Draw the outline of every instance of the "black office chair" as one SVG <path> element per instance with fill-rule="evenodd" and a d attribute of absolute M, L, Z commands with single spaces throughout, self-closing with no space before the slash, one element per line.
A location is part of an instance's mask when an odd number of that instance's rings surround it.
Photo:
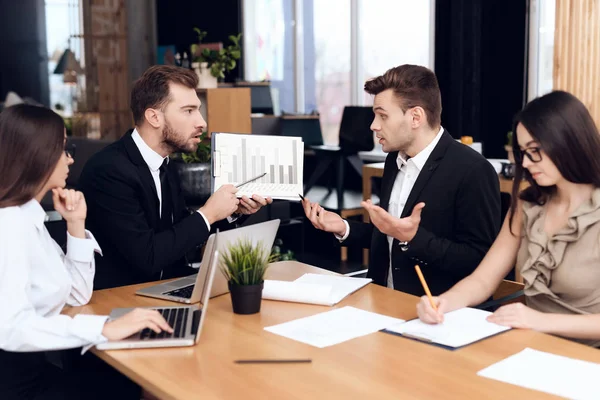
<path fill-rule="evenodd" d="M 315 170 L 305 185 L 304 188 L 305 195 L 313 187 L 322 174 L 333 166 L 336 170 L 336 181 L 337 209 L 342 210 L 344 207 L 343 200 L 344 188 L 345 166 L 347 160 L 361 177 L 362 175 L 362 161 L 358 156 L 358 151 L 371 151 L 374 147 L 373 133 L 370 128 L 374 115 L 371 107 L 355 106 L 346 106 L 343 113 L 339 133 L 339 146 L 334 146 L 314 145 L 309 147 L 316 151 L 319 162 Z M 329 187 L 325 199 L 331 194 L 333 189 Z"/>

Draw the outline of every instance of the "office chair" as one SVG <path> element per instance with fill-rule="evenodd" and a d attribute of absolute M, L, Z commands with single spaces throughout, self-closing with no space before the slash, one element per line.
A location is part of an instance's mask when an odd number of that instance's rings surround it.
<path fill-rule="evenodd" d="M 305 194 L 311 189 L 323 173 L 332 167 L 336 168 L 336 182 L 337 208 L 340 210 L 344 208 L 343 200 L 345 169 L 345 164 L 347 160 L 361 177 L 362 175 L 362 161 L 358 156 L 358 151 L 371 151 L 374 147 L 373 134 L 370 127 L 374 115 L 371 107 L 355 106 L 346 106 L 344 109 L 340 126 L 339 137 L 339 146 L 332 146 L 316 145 L 310 146 L 316 153 L 319 159 L 319 163 L 304 187 Z M 325 199 L 331 194 L 333 189 L 329 187 Z"/>

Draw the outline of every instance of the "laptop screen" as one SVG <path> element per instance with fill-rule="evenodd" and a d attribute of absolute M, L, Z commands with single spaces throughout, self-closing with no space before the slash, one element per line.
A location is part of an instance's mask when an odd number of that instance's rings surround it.
<path fill-rule="evenodd" d="M 197 323 L 197 330 L 195 339 L 196 343 L 198 342 L 206 315 L 209 300 L 214 279 L 215 273 L 218 267 L 218 261 L 219 257 L 218 244 L 219 231 L 217 230 L 214 237 L 210 260 L 207 265 L 208 269 L 206 278 L 203 285 L 201 302 L 202 304 L 202 309 L 195 311 L 193 322 L 195 326 Z"/>

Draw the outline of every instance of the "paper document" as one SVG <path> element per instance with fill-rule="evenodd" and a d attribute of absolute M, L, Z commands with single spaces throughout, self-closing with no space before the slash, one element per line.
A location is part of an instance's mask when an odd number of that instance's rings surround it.
<path fill-rule="evenodd" d="M 499 325 L 486 321 L 486 317 L 490 315 L 490 312 L 472 308 L 463 308 L 444 314 L 444 323 L 434 325 L 421 322 L 419 319 L 412 320 L 400 325 L 389 327 L 385 330 L 392 332 L 401 334 L 405 336 L 453 348 L 464 346 L 482 339 L 510 329 L 512 328 Z"/>
<path fill-rule="evenodd" d="M 330 305 L 334 305 L 338 303 L 346 297 L 351 294 L 372 282 L 372 278 L 359 278 L 339 276 L 308 273 L 293 281 L 299 283 L 306 283 L 324 285 L 331 287 L 330 301 Z"/>
<path fill-rule="evenodd" d="M 298 194 L 303 194 L 303 174 L 304 144 L 301 137 L 272 136 L 249 134 L 213 133 L 211 141 L 213 159 L 212 178 L 212 187 L 213 192 L 223 185 L 228 184 L 238 185 L 262 174 L 267 173 L 258 179 L 240 187 L 237 193 L 237 197 L 248 196 L 255 194 L 276 199 L 300 201 Z"/>
<path fill-rule="evenodd" d="M 570 358 L 527 348 L 520 352 L 490 366 L 478 372 L 478 375 L 489 378 L 543 392 L 572 399 L 600 399 L 600 387 L 597 382 L 600 372 L 600 364 Z"/>
<path fill-rule="evenodd" d="M 329 346 L 372 333 L 376 332 L 389 326 L 403 322 L 403 320 L 374 313 L 348 306 L 273 326 L 263 328 L 267 331 L 295 340 L 320 348 Z"/>
<path fill-rule="evenodd" d="M 318 274 L 306 274 L 292 282 L 287 281 L 265 280 L 263 291 L 263 299 L 304 303 L 319 305 L 332 306 L 338 303 L 346 297 L 363 287 L 373 280 L 369 278 L 358 278 L 339 276 L 333 276 Z"/>
<path fill-rule="evenodd" d="M 331 295 L 332 287 L 327 285 L 271 280 L 265 280 L 262 294 L 262 298 L 268 300 L 286 301 L 322 305 L 329 305 Z"/>

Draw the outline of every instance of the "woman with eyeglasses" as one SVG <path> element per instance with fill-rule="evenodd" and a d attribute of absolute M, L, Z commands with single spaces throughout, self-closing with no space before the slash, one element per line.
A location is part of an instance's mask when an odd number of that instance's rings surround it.
<path fill-rule="evenodd" d="M 442 323 L 445 313 L 462 307 L 478 305 L 490 298 L 502 280 L 515 265 L 523 276 L 526 305 L 519 303 L 505 305 L 488 317 L 488 321 L 515 328 L 526 328 L 570 338 L 600 348 L 600 134 L 588 110 L 574 95 L 561 91 L 555 91 L 531 101 L 516 115 L 513 130 L 517 134 L 513 144 L 516 166 L 511 209 L 495 242 L 476 270 L 448 291 L 433 299 L 439 311 L 434 310 L 426 298 L 422 298 L 417 307 L 419 318 L 426 323 Z M 523 176 L 531 185 L 519 194 L 519 183 Z"/>
<path fill-rule="evenodd" d="M 150 328 L 157 332 L 162 330 L 173 331 L 157 311 L 137 309 L 114 321 L 107 321 L 107 316 L 79 315 L 72 317 L 60 314 L 65 305 L 77 306 L 86 304 L 92 296 L 95 269 L 94 252 L 101 252 L 91 232 L 85 230 L 86 202 L 81 192 L 64 189 L 67 176 L 73 160 L 65 150 L 66 135 L 62 118 L 51 110 L 41 107 L 21 104 L 7 108 L 0 113 L 0 399 L 49 399 L 92 398 L 91 394 L 81 394 L 81 379 L 72 379 L 64 372 L 46 361 L 46 351 L 83 347 L 104 341 L 122 339 L 145 328 Z M 50 236 L 44 224 L 46 214 L 39 202 L 51 190 L 55 209 L 65 219 L 67 228 L 67 249 L 66 255 Z M 91 376 L 97 371 L 88 371 Z"/>

